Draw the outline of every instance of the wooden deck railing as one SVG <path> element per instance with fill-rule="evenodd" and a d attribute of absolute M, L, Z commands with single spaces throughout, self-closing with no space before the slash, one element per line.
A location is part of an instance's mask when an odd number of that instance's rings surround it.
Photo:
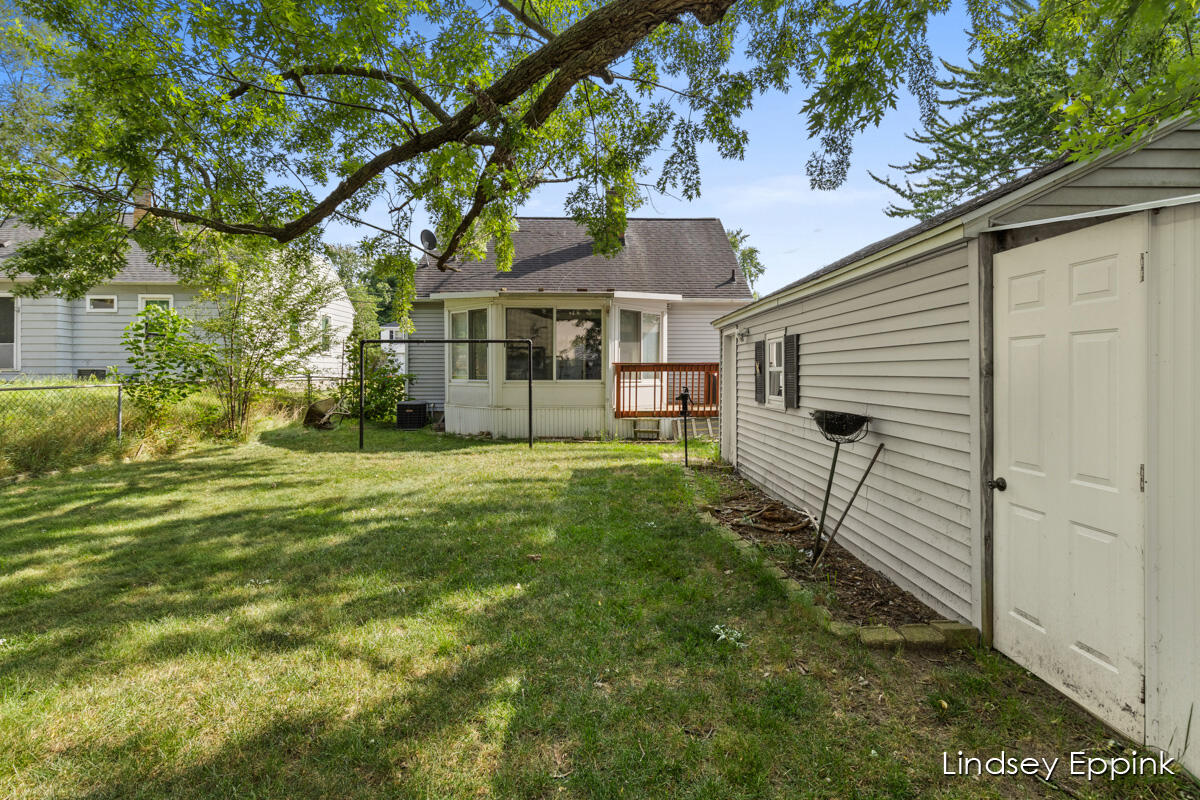
<path fill-rule="evenodd" d="M 696 417 L 715 417 L 719 415 L 719 365 L 715 362 L 698 363 L 615 363 L 615 392 L 614 413 L 616 418 L 645 417 L 675 417 L 680 415 L 680 405 L 676 399 L 686 385 L 691 397 L 689 415 Z"/>

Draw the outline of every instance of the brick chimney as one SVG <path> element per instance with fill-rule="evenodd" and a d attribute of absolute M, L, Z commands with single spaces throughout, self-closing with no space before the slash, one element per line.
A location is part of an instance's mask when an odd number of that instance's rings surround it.
<path fill-rule="evenodd" d="M 149 187 L 145 187 L 138 190 L 134 196 L 136 202 L 148 205 L 152 205 L 154 201 L 153 189 Z M 132 224 L 137 224 L 146 214 L 146 210 L 135 206 L 132 213 Z"/>

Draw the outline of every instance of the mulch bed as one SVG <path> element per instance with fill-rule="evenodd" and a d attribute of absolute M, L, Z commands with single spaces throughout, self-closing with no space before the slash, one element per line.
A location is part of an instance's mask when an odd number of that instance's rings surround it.
<path fill-rule="evenodd" d="M 774 560 L 792 577 L 813 589 L 818 602 L 828 607 L 835 619 L 856 624 L 878 624 L 895 625 L 931 621 L 942 616 L 859 560 L 835 541 L 829 548 L 815 572 L 810 568 L 811 552 L 815 539 L 816 522 L 810 514 L 795 510 L 772 498 L 728 470 L 699 467 L 720 479 L 728 493 L 720 503 L 705 507 L 710 514 L 743 537 L 754 542 L 774 556 L 784 547 L 794 550 L 790 557 Z M 830 510 L 826 525 L 830 529 L 843 509 Z"/>

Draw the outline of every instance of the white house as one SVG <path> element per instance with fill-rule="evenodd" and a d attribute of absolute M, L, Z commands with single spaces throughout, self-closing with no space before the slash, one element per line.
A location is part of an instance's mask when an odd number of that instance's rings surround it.
<path fill-rule="evenodd" d="M 989 642 L 1131 738 L 1166 748 L 1200 772 L 1200 734 L 1191 728 L 1200 693 L 1200 418 L 1200 124 L 1175 122 L 1136 147 L 1081 163 L 1053 164 L 861 250 L 717 320 L 723 344 L 722 452 L 748 478 L 790 504 L 816 506 L 823 495 L 832 446 L 822 439 L 809 414 L 819 408 L 871 417 L 869 436 L 843 450 L 832 506 L 844 507 L 877 442 L 887 446 L 838 538 L 846 547 L 946 616 L 975 623 Z"/>
<path fill-rule="evenodd" d="M 498 273 L 492 251 L 485 261 L 454 265 L 461 271 L 441 271 L 426 263 L 417 269 L 413 338 L 531 338 L 534 342 L 534 434 L 542 437 L 633 436 L 636 428 L 669 429 L 662 421 L 679 415 L 674 399 L 686 384 L 697 403 L 696 414 L 717 414 L 719 337 L 710 322 L 749 301 L 752 296 L 719 219 L 630 219 L 622 251 L 612 259 L 594 255 L 587 231 L 568 218 L 520 217 L 514 234 L 515 258 L 511 270 Z M 513 437 L 526 436 L 528 356 L 524 349 L 482 344 L 429 345 L 408 344 L 407 353 L 411 396 L 444 407 L 446 431 Z"/>
<path fill-rule="evenodd" d="M 0 276 L 0 382 L 22 376 L 103 376 L 110 365 L 125 370 L 127 363 L 122 341 L 125 327 L 148 305 L 160 305 L 184 311 L 195 302 L 196 292 L 182 285 L 174 275 L 152 263 L 143 249 L 131 244 L 125 268 L 111 281 L 95 287 L 84 297 L 70 301 L 54 295 L 31 298 L 13 296 L 13 282 Z M 353 324 L 353 307 L 343 292 L 320 313 L 320 324 L 329 327 L 329 349 L 309 364 L 311 373 L 321 375 L 337 375 L 341 372 L 342 344 Z M 3 263 L 22 242 L 38 237 L 38 231 L 22 225 L 7 223 L 0 225 L 0 275 L 4 275 Z"/>

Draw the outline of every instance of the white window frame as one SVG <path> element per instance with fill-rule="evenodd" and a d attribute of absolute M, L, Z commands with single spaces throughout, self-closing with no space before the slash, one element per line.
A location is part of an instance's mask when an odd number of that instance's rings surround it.
<path fill-rule="evenodd" d="M 503 311 L 504 336 L 508 337 L 507 324 L 507 309 L 551 309 L 553 313 L 551 332 L 551 377 L 547 379 L 535 378 L 533 383 L 542 384 L 553 384 L 589 386 L 595 386 L 605 381 L 605 372 L 608 360 L 605 352 L 607 348 L 605 314 L 603 306 L 576 303 L 551 301 L 538 303 L 521 301 L 509 303 L 500 307 Z M 598 312 L 600 316 L 601 346 L 601 368 L 599 377 L 592 379 L 562 379 L 558 378 L 557 359 L 557 330 L 558 314 L 559 310 L 574 311 L 584 310 Z M 506 357 L 503 374 L 503 382 L 510 384 L 526 385 L 526 379 L 508 379 L 507 361 Z M 660 328 L 660 349 L 661 347 L 661 326 Z"/>
<path fill-rule="evenodd" d="M 665 314 L 661 311 L 647 311 L 637 308 L 625 308 L 617 307 L 616 312 L 616 333 L 618 357 L 620 356 L 621 341 L 621 314 L 626 313 L 636 314 L 638 321 L 638 361 L 634 362 L 621 361 L 620 363 L 663 363 L 663 335 Z M 645 358 L 645 341 L 646 317 L 658 317 L 657 353 L 650 359 Z"/>
<path fill-rule="evenodd" d="M 117 295 L 110 295 L 90 294 L 85 296 L 85 307 L 86 313 L 118 313 L 119 307 L 119 300 Z M 98 309 L 92 307 L 92 300 L 111 300 L 114 306 L 110 309 Z"/>
<path fill-rule="evenodd" d="M 327 354 L 334 348 L 334 336 L 332 319 L 328 314 L 322 314 L 319 322 L 322 347 L 322 352 Z"/>
<path fill-rule="evenodd" d="M 766 377 L 766 399 L 768 404 L 782 407 L 784 403 L 784 356 L 783 335 L 778 335 L 767 339 L 766 348 L 767 352 Z M 772 375 L 778 375 L 778 392 L 772 391 Z"/>
<path fill-rule="evenodd" d="M 147 301 L 159 301 L 164 300 L 168 301 L 168 308 L 174 309 L 174 294 L 138 294 L 138 309 L 139 313 L 145 310 Z"/>
<path fill-rule="evenodd" d="M 14 349 L 13 364 L 12 368 L 0 368 L 0 372 L 6 373 L 11 372 L 21 372 L 21 299 L 13 294 L 9 292 L 0 291 L 0 297 L 9 298 L 13 298 L 14 314 L 14 340 L 12 344 Z"/>
<path fill-rule="evenodd" d="M 467 377 L 454 377 L 454 348 L 459 345 L 451 344 L 447 347 L 448 364 L 447 362 L 446 373 L 450 381 L 461 384 L 487 384 L 492 371 L 490 346 L 485 346 L 484 365 L 486 376 L 482 378 L 469 378 L 470 370 L 471 344 L 465 344 L 461 345 L 468 348 L 468 356 Z M 454 339 L 453 327 L 455 315 L 462 314 L 467 316 L 467 338 L 471 338 L 470 333 L 470 313 L 476 311 L 483 311 L 489 338 L 491 321 L 490 307 L 485 305 L 459 309 L 447 310 L 448 338 Z"/>

